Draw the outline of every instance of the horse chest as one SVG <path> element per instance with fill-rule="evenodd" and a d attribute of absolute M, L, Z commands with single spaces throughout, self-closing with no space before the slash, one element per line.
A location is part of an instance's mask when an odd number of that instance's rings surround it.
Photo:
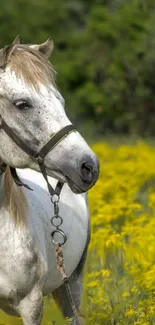
<path fill-rule="evenodd" d="M 74 195 L 66 186 L 62 192 L 60 204 L 60 215 L 63 219 L 63 223 L 60 228 L 63 230 L 67 237 L 67 241 L 63 247 L 65 268 L 67 276 L 70 276 L 77 266 L 82 256 L 85 247 L 87 242 L 89 223 L 89 215 L 87 206 L 85 198 L 85 195 Z M 35 238 L 36 244 L 38 248 L 42 255 L 42 261 L 44 261 L 46 270 L 46 279 L 44 287 L 44 293 L 45 295 L 51 292 L 62 284 L 61 276 L 57 269 L 56 261 L 55 246 L 52 241 L 51 234 L 52 231 L 56 229 L 51 225 L 51 219 L 54 214 L 53 207 L 46 192 L 39 189 L 38 191 L 34 191 L 33 198 L 28 198 L 31 205 L 31 211 L 32 217 L 30 216 L 31 225 L 33 230 L 33 235 Z M 29 196 L 32 193 L 28 193 Z"/>

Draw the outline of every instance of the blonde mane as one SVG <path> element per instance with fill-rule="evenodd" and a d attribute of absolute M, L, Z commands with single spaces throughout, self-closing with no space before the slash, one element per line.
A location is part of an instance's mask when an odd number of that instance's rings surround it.
<path fill-rule="evenodd" d="M 22 188 L 17 186 L 12 177 L 9 166 L 7 166 L 4 177 L 4 192 L 5 194 L 6 202 L 8 209 L 9 212 L 14 221 L 15 225 L 19 226 L 19 227 L 23 226 L 26 222 L 26 214 L 28 206 L 28 203 L 26 197 Z"/>
<path fill-rule="evenodd" d="M 5 50 L 7 51 L 4 53 L 5 57 L 5 66 L 6 66 L 10 67 L 12 71 L 15 71 L 16 75 L 19 77 L 23 78 L 27 85 L 34 87 L 38 92 L 39 88 L 39 83 L 43 84 L 47 87 L 52 84 L 51 83 L 55 85 L 54 80 L 54 70 L 52 66 L 47 60 L 42 53 L 26 45 L 22 45 L 18 44 L 19 45 L 14 45 Z"/>

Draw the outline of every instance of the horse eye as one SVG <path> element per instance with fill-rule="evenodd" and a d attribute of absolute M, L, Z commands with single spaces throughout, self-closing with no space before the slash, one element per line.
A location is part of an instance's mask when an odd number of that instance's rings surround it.
<path fill-rule="evenodd" d="M 23 100 L 16 100 L 18 101 L 14 102 L 14 104 L 16 107 L 17 108 L 20 110 L 24 110 L 30 108 L 31 106 L 27 101 Z"/>

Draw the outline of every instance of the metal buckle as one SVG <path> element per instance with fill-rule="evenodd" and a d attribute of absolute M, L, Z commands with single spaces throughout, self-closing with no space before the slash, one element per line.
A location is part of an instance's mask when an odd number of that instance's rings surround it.
<path fill-rule="evenodd" d="M 38 164 L 42 164 L 44 162 L 44 158 L 42 158 L 42 157 L 38 155 L 38 156 L 35 157 L 36 161 L 37 159 Z"/>

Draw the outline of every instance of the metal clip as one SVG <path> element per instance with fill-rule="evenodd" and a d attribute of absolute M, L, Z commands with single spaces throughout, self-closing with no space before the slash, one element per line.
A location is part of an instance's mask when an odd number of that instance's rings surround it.
<path fill-rule="evenodd" d="M 55 217 L 58 216 L 59 212 L 59 208 L 58 203 L 56 200 L 54 203 L 54 211 Z"/>
<path fill-rule="evenodd" d="M 56 245 L 58 244 L 62 246 L 63 245 L 64 245 L 67 240 L 67 237 L 63 230 L 59 228 L 63 223 L 63 220 L 61 216 L 60 218 L 59 211 L 59 196 L 55 195 L 53 196 L 51 196 L 51 202 L 53 203 L 54 207 L 54 215 L 51 219 L 51 224 L 56 228 L 51 234 L 52 238 L 52 242 Z M 56 234 L 58 234 L 60 239 L 57 242 L 54 238 Z"/>

